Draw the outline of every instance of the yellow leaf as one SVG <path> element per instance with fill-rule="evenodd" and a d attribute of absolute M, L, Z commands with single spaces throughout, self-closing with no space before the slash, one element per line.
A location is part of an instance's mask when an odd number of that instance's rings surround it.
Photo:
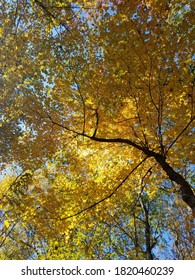
<path fill-rule="evenodd" d="M 9 228 L 10 224 L 8 220 L 5 220 L 4 223 L 5 227 L 8 228 Z"/>

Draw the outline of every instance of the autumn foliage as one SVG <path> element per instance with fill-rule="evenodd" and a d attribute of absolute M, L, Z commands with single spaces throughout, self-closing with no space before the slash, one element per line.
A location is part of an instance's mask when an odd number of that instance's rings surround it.
<path fill-rule="evenodd" d="M 0 46 L 1 50 L 0 69 L 0 99 L 1 113 L 0 117 L 1 183 L 0 193 L 1 199 L 1 220 L 0 259 L 195 259 L 194 225 L 195 209 L 194 180 L 194 94 L 195 73 L 193 41 L 193 9 L 190 1 L 155 1 L 97 0 L 92 1 L 48 0 L 2 0 L 0 6 Z"/>

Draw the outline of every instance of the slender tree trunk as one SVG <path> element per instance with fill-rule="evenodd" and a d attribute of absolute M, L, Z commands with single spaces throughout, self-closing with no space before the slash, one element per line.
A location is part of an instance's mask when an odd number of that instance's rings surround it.
<path fill-rule="evenodd" d="M 149 218 L 149 211 L 146 206 L 143 202 L 141 198 L 140 197 L 140 201 L 142 209 L 144 213 L 145 219 L 144 218 L 145 232 L 145 238 L 146 252 L 147 260 L 153 260 L 154 258 L 153 259 L 152 249 L 153 247 L 151 243 L 151 232 Z"/>
<path fill-rule="evenodd" d="M 137 229 L 136 218 L 135 213 L 133 213 L 134 223 L 134 242 L 136 254 L 136 258 L 138 258 L 138 238 Z"/>

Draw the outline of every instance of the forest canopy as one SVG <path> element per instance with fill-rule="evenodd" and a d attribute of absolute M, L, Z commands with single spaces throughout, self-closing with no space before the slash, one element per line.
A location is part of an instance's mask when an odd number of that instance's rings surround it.
<path fill-rule="evenodd" d="M 195 259 L 194 220 L 195 216 L 194 171 L 194 116 L 195 54 L 193 43 L 194 30 L 192 1 L 158 1 L 96 0 L 92 1 L 48 0 L 2 0 L 0 6 L 0 48 L 1 52 L 0 65 L 0 163 L 1 169 L 0 182 L 1 216 L 0 231 L 0 259 L 136 259 Z"/>

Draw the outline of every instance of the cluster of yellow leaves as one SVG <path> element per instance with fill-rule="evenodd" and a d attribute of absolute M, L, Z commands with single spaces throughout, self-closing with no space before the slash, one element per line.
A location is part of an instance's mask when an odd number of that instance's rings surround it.
<path fill-rule="evenodd" d="M 83 243 L 88 231 L 103 243 L 100 229 L 103 223 L 114 223 L 113 217 L 119 213 L 126 216 L 135 207 L 138 216 L 142 212 L 136 208 L 140 196 L 144 194 L 150 202 L 158 198 L 160 187 L 167 177 L 151 157 L 129 177 L 127 176 L 143 158 L 143 152 L 123 143 L 106 143 L 107 139 L 129 139 L 139 146 L 160 153 L 168 151 L 167 160 L 175 168 L 182 172 L 186 169 L 184 163 L 189 166 L 193 160 L 191 145 L 193 136 L 190 127 L 185 129 L 194 115 L 192 76 L 188 67 L 193 64 L 192 47 L 190 43 L 191 27 L 187 28 L 183 18 L 177 20 L 177 12 L 184 13 L 191 19 L 185 1 L 180 8 L 179 1 L 173 1 L 168 10 L 166 1 L 102 1 L 54 1 L 53 7 L 46 2 L 44 7 L 34 0 L 30 9 L 20 10 L 21 24 L 11 25 L 14 20 L 9 2 L 7 3 L 9 20 L 4 19 L 4 24 L 0 31 L 4 39 L 2 50 L 2 81 L 3 87 L 0 99 L 4 105 L 3 130 L 8 136 L 6 124 L 14 123 L 8 143 L 11 156 L 24 170 L 28 168 L 33 169 L 33 181 L 28 183 L 28 189 L 23 192 L 21 188 L 9 191 L 3 202 L 3 209 L 10 210 L 4 220 L 4 225 L 7 230 L 20 218 L 20 226 L 26 229 L 32 225 L 32 221 L 38 235 L 46 237 L 50 251 L 49 258 L 88 257 L 95 258 L 92 244 L 89 248 Z M 1 193 L 6 193 L 11 183 L 11 179 L 7 177 L 2 183 Z M 67 252 L 73 246 L 80 248 L 73 256 Z M 92 141 L 95 137 L 104 138 L 105 144 Z M 132 216 L 128 224 L 130 228 L 134 225 Z M 172 142 L 184 131 L 178 141 Z M 18 135 L 14 130 L 20 125 Z M 79 225 L 79 234 L 75 229 Z M 105 235 L 109 236 L 107 227 Z M 71 4 L 75 9 L 69 9 Z"/>

